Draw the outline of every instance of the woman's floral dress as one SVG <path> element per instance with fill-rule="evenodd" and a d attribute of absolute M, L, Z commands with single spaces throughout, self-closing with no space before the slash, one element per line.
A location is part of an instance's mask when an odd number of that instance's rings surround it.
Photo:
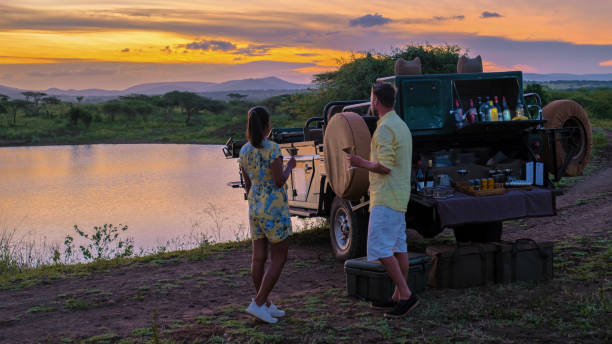
<path fill-rule="evenodd" d="M 281 153 L 278 144 L 265 138 L 262 142 L 262 148 L 256 148 L 249 142 L 244 145 L 240 152 L 239 164 L 248 175 L 252 185 L 248 195 L 249 213 L 249 221 L 252 238 L 257 239 L 265 238 L 272 243 L 279 243 L 291 235 L 292 231 L 286 186 L 276 187 L 271 172 L 270 165 Z"/>

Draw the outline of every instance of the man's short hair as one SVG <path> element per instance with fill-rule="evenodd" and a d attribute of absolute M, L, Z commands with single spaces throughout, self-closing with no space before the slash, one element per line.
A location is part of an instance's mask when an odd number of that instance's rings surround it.
<path fill-rule="evenodd" d="M 373 93 L 380 102 L 384 106 L 388 108 L 393 108 L 394 106 L 396 89 L 392 84 L 385 82 L 377 82 L 372 85 L 372 89 Z"/>

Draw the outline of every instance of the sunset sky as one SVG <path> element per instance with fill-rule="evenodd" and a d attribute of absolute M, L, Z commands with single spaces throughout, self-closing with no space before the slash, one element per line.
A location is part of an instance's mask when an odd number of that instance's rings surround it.
<path fill-rule="evenodd" d="M 85 88 L 123 89 L 140 83 L 166 81 L 221 81 L 253 77 L 276 76 L 292 82 L 309 83 L 313 73 L 337 69 L 337 59 L 366 51 L 389 51 L 391 47 L 400 47 L 412 42 L 437 44 L 445 42 L 469 49 L 469 55 L 481 55 L 485 62 L 485 71 L 514 70 L 539 73 L 612 73 L 612 1 L 518 0 L 504 3 L 490 0 L 460 1 L 352 1 L 344 0 L 310 1 L 204 1 L 116 0 L 98 1 L 76 0 L 4 0 L 0 6 L 0 85 L 29 89 L 45 89 L 51 87 L 80 89 Z"/>

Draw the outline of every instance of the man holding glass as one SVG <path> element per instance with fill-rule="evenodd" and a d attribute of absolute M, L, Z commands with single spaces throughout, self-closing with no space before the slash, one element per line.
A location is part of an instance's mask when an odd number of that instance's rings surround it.
<path fill-rule="evenodd" d="M 370 161 L 355 155 L 347 155 L 351 165 L 369 170 L 370 190 L 370 213 L 367 246 L 367 257 L 369 261 L 379 260 L 396 285 L 391 299 L 384 302 L 374 302 L 371 307 L 381 309 L 390 308 L 384 317 L 403 317 L 418 305 L 418 299 L 410 290 L 406 281 L 409 269 L 409 259 L 407 251 L 405 215 L 410 196 L 411 163 L 412 159 L 412 137 L 407 125 L 394 111 L 395 91 L 393 84 L 378 82 L 371 87 L 371 110 L 378 119 L 377 127 L 372 137 Z"/>

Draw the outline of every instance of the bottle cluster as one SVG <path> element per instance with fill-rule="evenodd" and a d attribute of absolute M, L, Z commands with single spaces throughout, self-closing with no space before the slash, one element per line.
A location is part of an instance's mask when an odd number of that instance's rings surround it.
<path fill-rule="evenodd" d="M 420 193 L 426 188 L 434 188 L 434 176 L 432 160 L 428 160 L 428 168 L 424 173 L 422 163 L 422 159 L 417 161 L 417 169 L 415 175 L 415 191 Z"/>
<path fill-rule="evenodd" d="M 455 100 L 455 106 L 451 113 L 456 123 L 457 128 L 462 128 L 468 125 L 472 124 L 488 122 L 499 122 L 517 120 L 527 120 L 523 105 L 519 99 L 515 108 L 511 110 L 506 100 L 505 96 L 500 97 L 502 100 L 500 104 L 498 95 L 493 97 L 477 97 L 476 104 L 472 98 L 469 99 L 469 108 L 465 111 L 460 104 L 458 99 Z"/>

